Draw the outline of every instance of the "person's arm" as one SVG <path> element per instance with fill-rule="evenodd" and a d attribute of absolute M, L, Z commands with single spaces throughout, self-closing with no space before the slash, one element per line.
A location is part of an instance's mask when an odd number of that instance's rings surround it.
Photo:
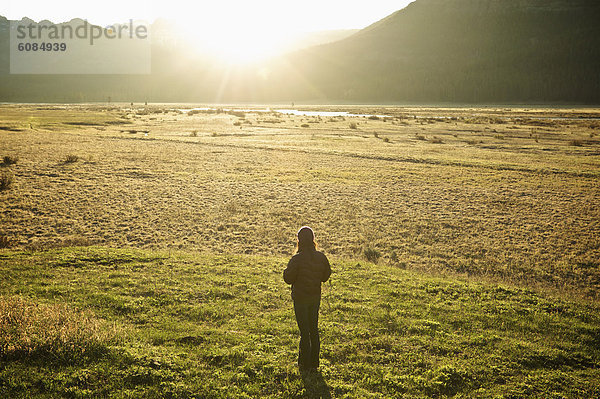
<path fill-rule="evenodd" d="M 324 262 L 324 268 L 322 277 L 321 281 L 324 282 L 325 282 L 330 278 L 331 272 L 331 267 L 327 257 L 324 255 L 323 254 Z"/>
<path fill-rule="evenodd" d="M 288 263 L 287 268 L 284 270 L 283 275 L 284 281 L 288 284 L 294 284 L 297 278 L 298 270 L 297 264 L 294 260 L 294 258 L 292 258 Z"/>

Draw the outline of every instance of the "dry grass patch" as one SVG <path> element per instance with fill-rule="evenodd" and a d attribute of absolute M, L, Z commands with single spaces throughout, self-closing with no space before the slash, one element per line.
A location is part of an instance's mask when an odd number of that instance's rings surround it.
<path fill-rule="evenodd" d="M 11 248 L 53 247 L 80 236 L 97 245 L 161 249 L 175 248 L 216 253 L 287 255 L 293 250 L 293 232 L 300 225 L 309 224 L 319 231 L 321 247 L 329 254 L 345 258 L 364 257 L 363 248 L 374 247 L 381 252 L 380 263 L 405 264 L 407 268 L 503 278 L 529 286 L 536 283 L 557 287 L 571 286 L 576 293 L 597 298 L 600 271 L 597 241 L 600 193 L 596 190 L 600 167 L 596 139 L 590 139 L 589 122 L 578 121 L 576 112 L 535 110 L 536 117 L 570 117 L 570 127 L 534 127 L 518 123 L 519 118 L 530 117 L 533 111 L 366 108 L 317 108 L 313 110 L 395 115 L 407 124 L 400 126 L 375 120 L 335 117 L 315 129 L 299 127 L 317 120 L 303 116 L 278 117 L 281 123 L 265 125 L 265 113 L 248 112 L 246 116 L 254 125 L 242 123 L 244 134 L 232 125 L 234 118 L 226 113 L 173 114 L 158 123 L 139 116 L 127 128 L 140 132 L 152 130 L 152 141 L 121 131 L 124 126 L 108 126 L 101 133 L 93 127 L 50 131 L 1 132 L 4 155 L 20 155 L 14 189 L 1 192 L 0 213 L 6 218 L 1 231 L 13 241 Z M 100 119 L 95 110 L 55 108 L 44 117 L 49 121 Z M 37 110 L 3 106 L 0 124 L 27 123 Z M 62 162 L 67 154 L 79 154 L 81 160 L 70 167 Z M 490 118 L 474 124 L 463 119 L 480 114 Z M 582 147 L 568 146 L 569 139 L 583 139 Z M 493 130 L 502 131 L 507 140 L 495 141 Z M 510 122 L 498 130 L 493 118 Z M 419 124 L 424 117 L 436 123 Z M 359 130 L 348 129 L 352 121 Z M 437 136 L 444 144 L 432 142 Z M 197 138 L 188 137 L 197 130 Z"/>
<path fill-rule="evenodd" d="M 96 318 L 89 312 L 82 312 L 73 310 L 62 304 L 50 305 L 34 303 L 17 296 L 2 296 L 0 300 L 0 359 L 45 358 L 43 359 L 69 361 L 82 357 L 96 357 L 103 354 L 107 351 L 107 345 L 116 339 L 116 328 L 107 328 L 105 324 Z"/>

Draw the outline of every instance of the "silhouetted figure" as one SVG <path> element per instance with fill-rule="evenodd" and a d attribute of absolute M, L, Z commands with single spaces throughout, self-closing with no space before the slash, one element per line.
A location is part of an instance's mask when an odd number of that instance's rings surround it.
<path fill-rule="evenodd" d="M 292 296 L 296 318 L 300 332 L 300 338 L 298 364 L 301 371 L 316 370 L 319 365 L 319 359 L 320 343 L 318 327 L 318 317 L 321 295 L 321 283 L 327 281 L 331 274 L 331 268 L 327 257 L 321 252 L 316 250 L 313 231 L 310 227 L 304 226 L 297 233 L 298 242 L 297 253 L 290 260 L 283 274 L 285 282 L 292 285 Z"/>

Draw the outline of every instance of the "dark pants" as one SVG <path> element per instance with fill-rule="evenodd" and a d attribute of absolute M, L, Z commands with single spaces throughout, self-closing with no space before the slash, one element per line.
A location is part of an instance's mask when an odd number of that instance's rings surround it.
<path fill-rule="evenodd" d="M 301 369 L 317 368 L 319 365 L 319 360 L 320 342 L 318 328 L 318 317 L 320 302 L 320 298 L 309 300 L 298 300 L 294 301 L 294 309 L 296 318 L 300 332 L 301 338 L 300 337 L 298 364 Z"/>

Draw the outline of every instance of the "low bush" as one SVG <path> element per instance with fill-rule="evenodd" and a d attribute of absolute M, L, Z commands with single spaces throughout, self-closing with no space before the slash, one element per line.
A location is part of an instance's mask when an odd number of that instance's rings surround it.
<path fill-rule="evenodd" d="M 64 161 L 64 163 L 74 163 L 78 161 L 79 160 L 79 156 L 72 154 L 68 154 L 70 155 L 67 155 Z"/>
<path fill-rule="evenodd" d="M 239 118 L 244 119 L 246 116 L 245 112 L 241 111 L 235 111 L 231 110 L 233 111 L 228 111 L 227 113 L 234 116 L 239 117 Z"/>
<path fill-rule="evenodd" d="M 573 139 L 569 141 L 569 145 L 572 146 L 583 146 L 583 141 L 579 139 Z"/>
<path fill-rule="evenodd" d="M 10 247 L 12 243 L 10 239 L 6 236 L 2 234 L 0 234 L 0 248 L 8 248 Z"/>
<path fill-rule="evenodd" d="M 0 175 L 0 191 L 7 190 L 11 187 L 14 181 L 14 175 L 10 172 L 2 172 Z"/>
<path fill-rule="evenodd" d="M 373 263 L 377 263 L 378 259 L 381 257 L 381 253 L 377 250 L 373 248 L 368 247 L 364 249 L 364 254 L 366 259 L 369 261 Z"/>
<path fill-rule="evenodd" d="M 2 164 L 6 166 L 12 165 L 17 163 L 18 161 L 18 157 L 9 156 L 5 156 L 4 155 Z"/>

